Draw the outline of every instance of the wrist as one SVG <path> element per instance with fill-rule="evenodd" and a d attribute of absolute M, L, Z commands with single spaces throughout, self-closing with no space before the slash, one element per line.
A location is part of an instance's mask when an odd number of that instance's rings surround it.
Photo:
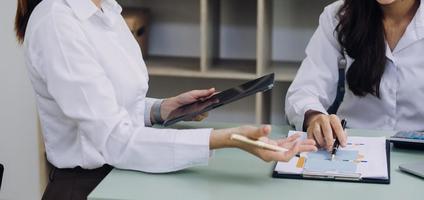
<path fill-rule="evenodd" d="M 161 107 L 160 114 L 162 119 L 166 119 L 172 110 L 176 108 L 176 107 L 173 102 L 174 102 L 173 97 L 165 99 L 164 99 L 161 105 Z"/>
<path fill-rule="evenodd" d="M 231 134 L 234 132 L 230 130 L 232 129 L 221 129 L 219 130 L 213 130 L 210 137 L 210 149 L 230 148 L 237 147 L 237 143 L 231 140 Z"/>

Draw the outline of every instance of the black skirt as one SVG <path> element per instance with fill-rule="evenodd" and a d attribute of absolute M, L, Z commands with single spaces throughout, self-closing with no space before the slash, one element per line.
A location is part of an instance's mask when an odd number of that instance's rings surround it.
<path fill-rule="evenodd" d="M 103 167 L 95 169 L 89 170 L 78 167 L 71 169 L 61 169 L 53 167 L 50 173 L 48 185 L 43 195 L 42 200 L 86 200 L 91 191 L 95 188 L 112 169 L 112 167 L 108 165 L 104 165 Z"/>

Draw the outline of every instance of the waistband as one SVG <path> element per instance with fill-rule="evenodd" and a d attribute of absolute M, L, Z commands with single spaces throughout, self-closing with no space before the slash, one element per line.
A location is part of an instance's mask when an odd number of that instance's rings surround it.
<path fill-rule="evenodd" d="M 57 179 L 67 179 L 71 178 L 90 179 L 96 179 L 105 177 L 113 168 L 112 166 L 106 164 L 99 168 L 93 169 L 84 169 L 78 166 L 79 167 L 71 168 L 67 168 L 61 169 L 53 166 L 50 172 L 49 177 L 49 181 L 53 181 Z"/>

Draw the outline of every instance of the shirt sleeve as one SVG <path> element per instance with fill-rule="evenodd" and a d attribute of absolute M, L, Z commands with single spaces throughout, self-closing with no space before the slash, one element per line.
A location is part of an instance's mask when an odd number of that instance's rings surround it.
<path fill-rule="evenodd" d="M 31 50 L 36 52 L 38 59 L 41 73 L 45 80 L 48 91 L 65 115 L 79 127 L 75 132 L 80 140 L 74 142 L 82 143 L 80 148 L 84 148 L 84 154 L 94 155 L 105 162 L 118 168 L 136 170 L 154 173 L 170 172 L 197 165 L 207 165 L 209 158 L 209 140 L 211 129 L 180 130 L 164 129 L 158 129 L 135 125 L 125 107 L 118 104 L 115 94 L 114 87 L 101 65 L 96 59 L 96 53 L 80 27 L 81 22 L 65 14 L 58 14 L 41 22 L 33 34 L 37 34 L 38 41 L 31 45 Z M 146 99 L 146 107 L 150 108 L 155 99 Z M 97 166 L 87 164 L 88 168 L 93 168 Z M 85 160 L 86 164 L 91 162 Z"/>
<path fill-rule="evenodd" d="M 335 11 L 336 9 L 334 4 L 326 8 L 320 18 L 318 27 L 311 39 L 306 49 L 306 57 L 303 61 L 298 71 L 294 81 L 288 90 L 285 103 L 285 109 L 287 117 L 291 124 L 295 125 L 297 130 L 303 130 L 304 115 L 309 110 L 315 110 L 327 114 L 327 110 L 335 100 L 337 92 L 338 72 L 338 59 L 341 55 L 340 50 L 340 46 L 336 39 L 335 32 Z"/>
<path fill-rule="evenodd" d="M 159 101 L 159 102 L 163 101 L 162 99 L 148 98 L 146 98 L 145 109 L 144 117 L 144 121 L 146 126 L 153 126 L 153 122 L 151 120 L 151 112 L 154 104 Z"/>

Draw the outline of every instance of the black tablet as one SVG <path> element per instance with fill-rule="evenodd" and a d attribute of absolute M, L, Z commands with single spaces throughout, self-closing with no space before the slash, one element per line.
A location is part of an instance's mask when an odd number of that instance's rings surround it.
<path fill-rule="evenodd" d="M 182 106 L 171 112 L 170 114 L 163 124 L 165 126 L 169 126 L 183 120 L 190 120 L 196 116 L 200 114 L 204 113 L 221 106 L 238 100 L 243 98 L 257 93 L 266 91 L 272 89 L 274 82 L 274 73 L 272 73 L 257 79 L 250 81 L 238 86 L 218 93 L 206 99 L 200 100 L 190 104 Z"/>
<path fill-rule="evenodd" d="M 395 148 L 402 148 L 411 149 L 424 150 L 424 131 L 399 131 L 393 136 L 389 138 L 389 141 L 393 143 Z"/>

